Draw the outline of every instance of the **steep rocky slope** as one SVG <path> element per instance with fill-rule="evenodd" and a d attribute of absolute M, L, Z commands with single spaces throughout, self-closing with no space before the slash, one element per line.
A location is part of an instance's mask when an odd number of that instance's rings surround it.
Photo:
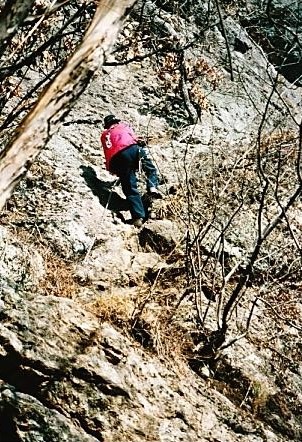
<path fill-rule="evenodd" d="M 221 174 L 216 186 L 225 186 L 223 170 L 228 170 L 233 161 L 257 143 L 260 125 L 270 141 L 278 131 L 289 135 L 282 139 L 282 147 L 291 153 L 297 139 L 292 138 L 301 109 L 301 93 L 281 76 L 275 84 L 276 71 L 257 42 L 251 39 L 233 12 L 224 21 L 227 43 L 220 25 L 209 27 L 199 44 L 185 53 L 188 68 L 186 85 L 178 89 L 180 74 L 171 60 L 164 58 L 157 63 L 153 59 L 114 67 L 114 56 L 99 73 L 19 186 L 1 216 L 0 236 L 1 316 L 0 339 L 0 441 L 20 441 L 216 441 L 281 442 L 302 440 L 301 281 L 299 254 L 292 256 L 292 241 L 278 231 L 273 245 L 263 251 L 269 262 L 262 258 L 256 267 L 253 291 L 237 305 L 236 316 L 228 331 L 229 340 L 242 333 L 242 338 L 213 357 L 198 351 L 204 343 L 201 336 L 215 330 L 217 309 L 213 293 L 195 297 L 186 280 L 186 239 L 190 225 L 187 219 L 200 209 L 207 222 L 212 195 L 207 186 L 215 163 Z M 152 154 L 161 174 L 164 199 L 154 207 L 158 219 L 148 220 L 140 231 L 130 225 L 126 202 L 120 188 L 111 189 L 114 178 L 105 171 L 99 141 L 103 116 L 113 112 L 132 123 L 137 131 L 148 139 Z M 255 240 L 255 189 L 238 217 L 224 244 L 225 267 L 238 269 L 247 258 Z M 202 2 L 194 20 L 187 13 L 175 15 L 164 1 L 164 30 L 188 40 L 198 32 L 205 8 Z M 269 269 L 280 262 L 285 266 L 277 298 L 270 298 Z M 301 241 L 302 206 L 299 199 L 290 215 L 296 242 Z M 239 189 L 235 187 L 225 194 L 217 219 L 223 224 Z M 204 235 L 202 256 L 209 256 L 217 237 Z M 127 40 L 135 28 L 135 21 L 129 24 L 120 40 Z M 262 301 L 253 304 L 251 296 L 264 290 L 269 287 Z M 247 335 L 244 326 L 252 303 L 253 318 Z M 186 211 L 188 185 L 192 192 L 192 213 Z M 210 271 L 205 267 L 202 283 L 206 284 Z M 265 216 L 270 219 L 272 209 L 268 207 Z M 195 114 L 199 117 L 196 125 L 191 121 Z M 200 325 L 200 312 L 207 319 Z M 185 91 L 191 91 L 191 103 Z M 269 117 L 263 121 L 265 111 Z"/>

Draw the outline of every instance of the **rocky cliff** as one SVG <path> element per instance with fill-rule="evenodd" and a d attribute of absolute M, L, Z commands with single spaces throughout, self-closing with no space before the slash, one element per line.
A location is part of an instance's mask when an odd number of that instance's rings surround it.
<path fill-rule="evenodd" d="M 112 53 L 16 189 L 0 218 L 0 317 L 0 442 L 33 441 L 150 441 L 275 442 L 300 441 L 302 436 L 301 249 L 301 226 L 302 222 L 300 152 L 301 146 L 300 36 L 300 2 L 149 2 L 137 3 Z M 137 133 L 146 138 L 161 178 L 162 199 L 152 206 L 155 217 L 146 221 L 140 230 L 131 225 L 126 199 L 106 169 L 99 141 L 103 117 L 111 112 L 132 123 Z M 238 286 L 241 290 L 235 303 L 228 307 Z M 144 176 L 140 176 L 142 194 L 144 190 Z"/>

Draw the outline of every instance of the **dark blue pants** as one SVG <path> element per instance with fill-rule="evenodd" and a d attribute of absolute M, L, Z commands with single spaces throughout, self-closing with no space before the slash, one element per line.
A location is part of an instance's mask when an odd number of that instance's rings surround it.
<path fill-rule="evenodd" d="M 130 146 L 118 153 L 111 159 L 110 166 L 110 170 L 120 178 L 122 189 L 128 201 L 130 207 L 130 211 L 133 219 L 142 218 L 146 217 L 145 211 L 140 194 L 137 187 L 137 181 L 136 172 L 139 167 L 139 161 L 141 158 L 141 165 L 147 179 L 146 185 L 148 190 L 152 187 L 157 187 L 158 183 L 158 178 L 156 169 L 151 160 L 148 153 L 148 149 L 140 147 L 136 144 Z"/>

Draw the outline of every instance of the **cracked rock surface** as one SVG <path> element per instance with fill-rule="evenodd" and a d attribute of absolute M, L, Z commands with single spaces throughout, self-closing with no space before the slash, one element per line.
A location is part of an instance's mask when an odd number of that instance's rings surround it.
<path fill-rule="evenodd" d="M 173 374 L 157 359 L 148 355 L 108 324 L 102 324 L 92 315 L 85 313 L 76 302 L 62 298 L 46 296 L 39 296 L 28 299 L 14 298 L 9 291 L 3 298 L 4 306 L 1 313 L 0 341 L 1 345 L 0 392 L 1 427 L 7 441 L 37 441 L 41 440 L 64 441 L 156 441 L 204 441 L 206 432 L 230 441 L 236 440 L 232 437 L 232 425 L 228 426 L 214 410 L 225 410 L 228 415 L 235 414 L 235 407 L 216 392 L 207 391 L 206 384 L 196 377 L 186 377 L 187 368 L 180 366 Z M 248 435 L 259 432 L 256 427 L 249 427 L 249 431 L 241 429 L 243 441 L 262 440 L 255 436 L 251 440 Z"/>

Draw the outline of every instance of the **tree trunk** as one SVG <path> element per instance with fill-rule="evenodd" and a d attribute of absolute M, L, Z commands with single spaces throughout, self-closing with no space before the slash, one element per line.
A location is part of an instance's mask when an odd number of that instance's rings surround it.
<path fill-rule="evenodd" d="M 109 52 L 130 9 L 136 0 L 102 0 L 97 9 L 95 15 L 82 43 L 63 69 L 40 97 L 34 107 L 21 123 L 14 138 L 5 148 L 0 156 L 0 211 L 13 191 L 13 190 L 43 147 L 58 127 L 59 123 L 68 112 L 74 102 L 84 90 L 96 69 L 103 64 L 105 54 Z"/>

